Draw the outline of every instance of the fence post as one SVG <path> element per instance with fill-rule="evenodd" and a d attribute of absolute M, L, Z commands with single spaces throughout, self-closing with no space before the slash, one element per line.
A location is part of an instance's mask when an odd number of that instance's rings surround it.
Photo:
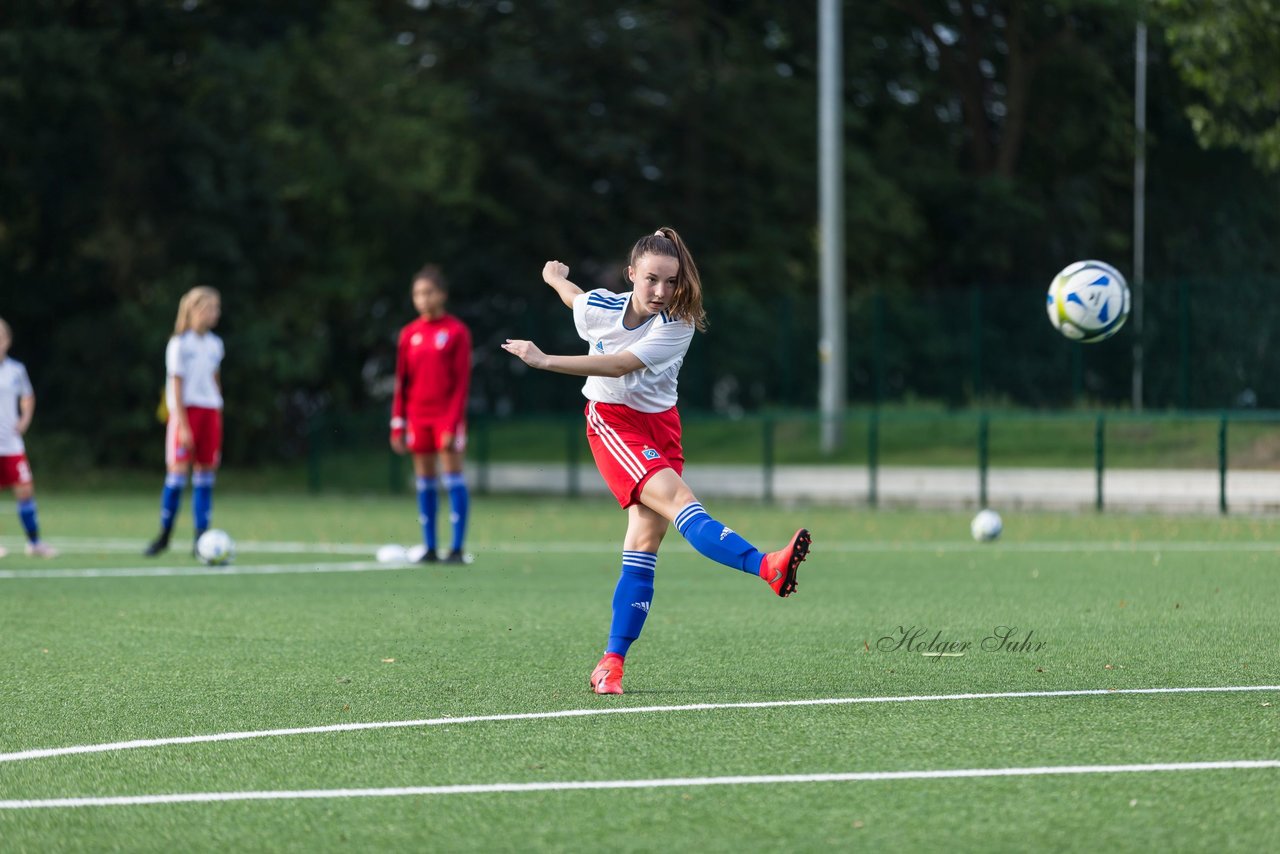
<path fill-rule="evenodd" d="M 886 359 L 884 338 L 885 314 L 884 298 L 882 290 L 877 286 L 873 296 L 872 312 L 873 384 L 873 405 L 878 406 L 883 402 L 884 394 L 884 377 L 886 369 L 885 363 Z"/>
<path fill-rule="evenodd" d="M 1098 414 L 1095 426 L 1095 452 L 1096 490 L 1095 509 L 1100 512 L 1104 507 L 1104 477 L 1105 455 L 1105 414 Z"/>
<path fill-rule="evenodd" d="M 490 487 L 490 426 L 488 417 L 483 417 L 477 420 L 476 450 L 477 458 L 477 492 L 481 494 L 488 494 Z"/>
<path fill-rule="evenodd" d="M 568 480 L 567 486 L 569 498 L 577 498 L 580 494 L 580 489 L 578 467 L 578 452 L 579 448 L 577 428 L 579 423 L 576 418 L 572 418 L 567 421 L 566 446 L 566 461 Z"/>
<path fill-rule="evenodd" d="M 1224 515 L 1228 513 L 1227 492 L 1227 441 L 1228 419 L 1226 411 L 1221 414 L 1218 435 L 1219 481 L 1219 512 Z"/>
<path fill-rule="evenodd" d="M 402 465 L 403 457 L 392 450 L 389 445 L 385 445 L 388 463 L 388 487 L 390 495 L 398 495 L 402 493 L 404 486 L 402 472 Z"/>
<path fill-rule="evenodd" d="M 873 508 L 878 506 L 878 461 L 879 439 L 879 408 L 872 408 L 868 416 L 868 434 L 867 461 L 868 473 L 868 505 Z"/>
<path fill-rule="evenodd" d="M 983 297 L 982 290 L 976 286 L 971 291 L 971 350 L 973 397 L 974 401 L 981 401 L 983 392 L 982 383 L 982 319 Z"/>
<path fill-rule="evenodd" d="M 987 483 L 989 448 L 989 418 L 987 413 L 983 412 L 979 419 L 978 442 L 979 490 L 979 509 L 988 507 L 988 494 Z"/>
<path fill-rule="evenodd" d="M 1184 276 L 1179 282 L 1179 295 L 1178 304 L 1179 316 L 1178 329 L 1179 351 L 1179 398 L 1181 407 L 1184 411 L 1190 409 L 1191 403 L 1190 395 L 1191 355 L 1190 344 L 1191 324 L 1189 282 Z"/>
<path fill-rule="evenodd" d="M 1072 384 L 1071 401 L 1073 405 L 1078 404 L 1083 394 L 1084 384 L 1084 348 L 1077 345 L 1072 345 L 1069 350 L 1071 366 L 1071 378 Z"/>
<path fill-rule="evenodd" d="M 323 429 L 321 423 L 325 417 L 321 414 L 315 414 L 309 419 L 308 430 L 307 475 L 309 493 L 314 495 L 321 491 L 322 483 L 321 470 Z"/>
<path fill-rule="evenodd" d="M 765 415 L 762 422 L 763 478 L 763 499 L 766 504 L 772 504 L 774 500 L 775 452 L 775 434 L 773 417 Z"/>

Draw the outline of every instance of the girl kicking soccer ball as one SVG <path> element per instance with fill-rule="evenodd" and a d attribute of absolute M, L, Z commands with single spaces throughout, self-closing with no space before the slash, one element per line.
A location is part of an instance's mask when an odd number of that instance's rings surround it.
<path fill-rule="evenodd" d="M 587 356 L 547 356 L 531 341 L 509 339 L 502 347 L 534 368 L 588 378 L 583 387 L 588 440 L 599 471 L 630 518 L 623 545 L 621 575 L 613 597 L 613 615 L 606 652 L 589 677 L 592 690 L 598 694 L 622 694 L 623 659 L 643 628 L 652 600 L 658 549 L 671 522 L 699 553 L 722 564 L 762 578 L 779 597 L 795 592 L 797 571 L 811 544 L 809 531 L 799 528 L 784 549 L 765 554 L 707 513 L 681 476 L 684 461 L 679 414 L 676 407 L 678 373 L 695 331 L 706 327 L 700 278 L 691 255 L 674 228 L 663 228 L 638 240 L 632 248 L 626 274 L 634 290 L 618 295 L 602 288 L 584 292 L 567 278 L 569 268 L 555 259 L 544 264 L 543 278 L 573 312 L 577 332 L 588 344 Z"/>

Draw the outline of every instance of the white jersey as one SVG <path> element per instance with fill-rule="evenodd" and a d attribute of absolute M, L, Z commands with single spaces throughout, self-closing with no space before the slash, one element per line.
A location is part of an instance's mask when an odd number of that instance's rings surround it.
<path fill-rule="evenodd" d="M 652 316 L 634 328 L 629 328 L 623 323 L 630 294 L 616 294 L 604 289 L 597 289 L 574 297 L 573 312 L 578 334 L 587 342 L 589 355 L 602 355 L 630 352 L 642 361 L 645 367 L 618 378 L 597 376 L 588 377 L 582 390 L 587 399 L 601 403 L 622 404 L 642 412 L 654 413 L 664 411 L 676 405 L 678 374 L 694 334 L 694 326 L 687 321 L 675 321 L 666 311 Z"/>
<path fill-rule="evenodd" d="M 223 341 L 211 331 L 202 335 L 190 330 L 179 336 L 171 337 L 166 348 L 166 403 L 171 412 L 175 406 L 173 377 L 181 377 L 183 381 L 183 406 L 222 409 L 223 400 L 217 379 L 224 353 Z"/>
<path fill-rule="evenodd" d="M 19 405 L 21 399 L 34 393 L 24 364 L 6 356 L 0 363 L 0 456 L 13 456 L 25 454 L 25 447 L 22 436 L 17 429 Z"/>

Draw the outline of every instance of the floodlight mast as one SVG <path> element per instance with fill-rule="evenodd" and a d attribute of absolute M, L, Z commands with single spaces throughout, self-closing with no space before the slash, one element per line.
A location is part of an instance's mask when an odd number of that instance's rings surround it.
<path fill-rule="evenodd" d="M 842 83 L 842 21 L 840 0 L 819 0 L 819 115 L 820 269 L 820 338 L 819 343 L 821 443 L 823 453 L 832 454 L 840 446 L 846 397 L 846 338 L 844 248 L 843 138 Z"/>
<path fill-rule="evenodd" d="M 1135 412 L 1141 412 L 1143 408 L 1144 351 L 1143 346 L 1143 317 L 1145 260 L 1146 130 L 1147 60 L 1147 27 L 1145 21 L 1138 20 L 1135 34 L 1135 146 L 1133 212 L 1133 285 L 1131 310 L 1133 323 L 1132 366 L 1132 407 Z"/>

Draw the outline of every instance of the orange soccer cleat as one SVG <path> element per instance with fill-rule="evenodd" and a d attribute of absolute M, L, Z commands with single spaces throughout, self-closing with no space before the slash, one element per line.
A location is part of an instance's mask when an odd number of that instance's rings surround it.
<path fill-rule="evenodd" d="M 590 675 L 589 683 L 593 692 L 597 694 L 624 694 L 621 682 L 623 674 L 623 658 L 615 653 L 606 653 L 600 660 Z"/>
<path fill-rule="evenodd" d="M 808 553 L 812 537 L 807 529 L 801 528 L 795 533 L 786 547 L 777 551 L 766 554 L 760 567 L 760 577 L 765 580 L 778 596 L 786 597 L 795 591 L 797 584 L 797 574 L 800 563 L 804 561 Z"/>

